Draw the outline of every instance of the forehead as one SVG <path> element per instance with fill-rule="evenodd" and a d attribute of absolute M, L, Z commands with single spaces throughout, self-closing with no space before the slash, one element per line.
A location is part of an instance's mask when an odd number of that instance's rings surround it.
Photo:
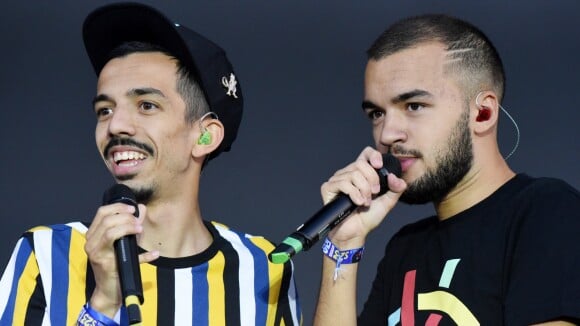
<path fill-rule="evenodd" d="M 104 66 L 99 75 L 97 86 L 98 90 L 119 86 L 142 87 L 171 88 L 175 87 L 177 75 L 177 67 L 175 59 L 169 56 L 159 52 L 144 52 L 142 53 L 134 53 L 121 57 L 112 59 Z"/>
<path fill-rule="evenodd" d="M 396 96 L 414 90 L 424 90 L 436 96 L 445 96 L 459 91 L 456 81 L 452 74 L 448 73 L 447 65 L 454 61 L 442 43 L 434 42 L 420 44 L 414 47 L 402 50 L 377 60 L 372 59 L 368 61 L 365 73 L 365 93 L 367 97 L 381 96 L 386 97 Z"/>

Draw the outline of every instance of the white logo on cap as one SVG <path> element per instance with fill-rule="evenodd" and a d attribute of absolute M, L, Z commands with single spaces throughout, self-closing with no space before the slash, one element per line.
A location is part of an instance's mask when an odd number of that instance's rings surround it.
<path fill-rule="evenodd" d="M 237 89 L 236 88 L 237 82 L 233 73 L 230 73 L 229 80 L 224 76 L 223 78 L 222 76 L 222 82 L 223 86 L 227 88 L 227 90 L 226 94 L 229 96 L 233 96 L 234 98 L 238 98 L 236 94 Z"/>

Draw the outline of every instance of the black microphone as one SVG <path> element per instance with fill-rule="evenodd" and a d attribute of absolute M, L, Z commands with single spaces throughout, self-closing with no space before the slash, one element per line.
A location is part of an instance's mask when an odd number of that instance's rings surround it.
<path fill-rule="evenodd" d="M 357 208 L 348 195 L 342 194 L 338 194 L 334 199 L 323 207 L 303 224 L 298 227 L 296 231 L 291 234 L 271 252 L 268 256 L 271 262 L 279 264 L 287 261 L 294 255 L 303 250 L 307 250 L 322 237 L 324 237 L 329 231 L 340 223 Z M 392 172 L 399 178 L 402 172 L 400 162 L 393 156 L 387 153 L 383 155 L 383 167 L 377 171 L 380 181 L 380 191 L 376 196 L 380 196 L 388 191 L 388 186 L 387 175 Z"/>
<path fill-rule="evenodd" d="M 138 254 L 136 235 L 128 235 L 122 237 L 114 242 L 114 246 L 116 257 L 118 271 L 120 279 L 120 285 L 122 296 L 126 306 L 130 324 L 141 323 L 141 313 L 139 304 L 144 302 Z M 135 195 L 130 188 L 122 184 L 115 184 L 103 194 L 103 205 L 107 205 L 115 203 L 122 203 L 134 206 L 135 208 L 134 216 L 138 217 L 139 213 Z"/>

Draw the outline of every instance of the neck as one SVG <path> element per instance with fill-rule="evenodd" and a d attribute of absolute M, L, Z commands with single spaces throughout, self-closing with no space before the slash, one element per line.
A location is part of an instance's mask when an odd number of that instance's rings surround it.
<path fill-rule="evenodd" d="M 213 240 L 210 231 L 205 227 L 198 202 L 198 191 L 197 187 L 192 187 L 188 189 L 183 189 L 186 187 L 178 187 L 181 189 L 172 193 L 165 193 L 161 196 L 148 204 L 143 223 L 143 231 L 138 240 L 140 247 L 148 251 L 158 250 L 161 256 L 168 257 L 184 257 L 194 255 L 203 251 L 209 247 Z"/>
<path fill-rule="evenodd" d="M 440 220 L 445 220 L 477 204 L 489 196 L 516 175 L 509 167 L 505 161 L 501 156 L 495 156 L 494 158 L 480 164 L 474 164 L 474 166 L 458 184 L 449 193 L 443 200 L 435 204 L 435 209 Z"/>

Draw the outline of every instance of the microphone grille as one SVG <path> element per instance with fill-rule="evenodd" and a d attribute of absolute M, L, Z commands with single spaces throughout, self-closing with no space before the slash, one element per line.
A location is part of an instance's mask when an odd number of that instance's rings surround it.
<path fill-rule="evenodd" d="M 132 190 L 127 186 L 123 184 L 115 184 L 106 191 L 105 191 L 103 195 L 103 199 L 102 203 L 105 205 L 120 202 L 135 204 L 136 206 L 136 197 Z"/>
<path fill-rule="evenodd" d="M 397 177 L 401 177 L 402 169 L 399 160 L 389 153 L 385 153 L 387 154 L 383 154 L 383 167 L 376 172 L 379 174 L 380 184 L 380 191 L 378 194 L 379 196 L 385 193 L 389 190 L 388 185 L 387 174 L 391 173 L 395 174 Z"/>

